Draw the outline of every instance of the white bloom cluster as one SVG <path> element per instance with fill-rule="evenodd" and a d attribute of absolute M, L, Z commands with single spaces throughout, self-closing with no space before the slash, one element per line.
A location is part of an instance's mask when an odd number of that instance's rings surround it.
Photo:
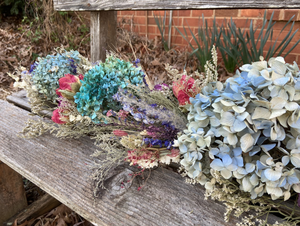
<path fill-rule="evenodd" d="M 224 85 L 220 82 L 209 82 L 195 98 L 190 98 L 191 104 L 189 108 L 187 128 L 174 144 L 179 148 L 183 158 L 180 162 L 189 177 L 196 180 L 202 184 L 206 184 L 206 189 L 214 189 L 214 183 L 206 178 L 215 176 L 210 173 L 211 169 L 220 173 L 223 178 L 236 181 L 239 185 L 241 191 L 250 192 L 252 200 L 266 193 L 274 200 L 282 197 L 286 200 L 291 196 L 291 188 L 300 194 L 300 170 L 300 120 L 300 73 L 297 64 L 286 64 L 282 57 L 272 58 L 267 62 L 263 60 L 247 65 L 243 65 L 233 78 L 228 78 Z"/>

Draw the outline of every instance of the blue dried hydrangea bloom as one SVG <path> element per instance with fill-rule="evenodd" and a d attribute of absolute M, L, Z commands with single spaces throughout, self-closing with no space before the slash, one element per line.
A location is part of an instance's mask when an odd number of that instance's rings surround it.
<path fill-rule="evenodd" d="M 194 98 L 190 98 L 187 129 L 174 142 L 174 146 L 178 146 L 183 157 L 181 163 L 189 177 L 204 185 L 209 192 L 215 188 L 214 181 L 209 179 L 210 176 L 215 177 L 214 172 L 218 172 L 224 179 L 236 182 L 242 192 L 248 192 L 253 200 L 266 193 L 271 196 L 272 200 L 282 198 L 287 201 L 291 196 L 292 192 L 300 193 L 300 120 L 299 116 L 300 108 L 300 70 L 296 63 L 292 65 L 286 63 L 282 57 L 270 58 L 268 62 L 263 60 L 242 66 L 235 76 L 228 78 L 224 84 L 220 82 L 209 83 Z"/>
<path fill-rule="evenodd" d="M 109 56 L 104 63 L 101 63 L 90 70 L 84 75 L 84 80 L 82 81 L 82 85 L 79 92 L 75 96 L 75 101 L 78 110 L 82 116 L 89 116 L 95 123 L 99 123 L 100 121 L 97 117 L 97 112 L 102 111 L 102 114 L 111 109 L 116 110 L 122 109 L 118 103 L 113 100 L 112 96 L 117 93 L 119 87 L 126 88 L 128 80 L 135 85 L 142 83 L 144 73 L 142 72 L 141 68 L 135 67 L 132 63 L 121 60 L 113 56 Z"/>
<path fill-rule="evenodd" d="M 38 61 L 34 63 L 34 66 L 31 71 L 33 85 L 35 85 L 39 93 L 43 94 L 47 99 L 55 103 L 57 98 L 56 89 L 59 88 L 59 84 L 58 80 L 66 74 L 76 74 L 76 65 L 80 64 L 79 51 L 73 51 L 67 52 L 67 51 L 61 54 L 52 55 L 48 55 L 44 58 L 39 58 Z"/>

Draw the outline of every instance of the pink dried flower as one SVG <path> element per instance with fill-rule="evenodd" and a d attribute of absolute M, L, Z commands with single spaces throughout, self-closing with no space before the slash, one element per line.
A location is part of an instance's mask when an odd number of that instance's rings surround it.
<path fill-rule="evenodd" d="M 176 97 L 178 100 L 180 105 L 184 105 L 191 102 L 189 100 L 190 97 L 194 97 L 196 94 L 200 92 L 199 88 L 193 87 L 195 82 L 196 81 L 192 78 L 189 78 L 187 81 L 187 76 L 185 75 L 183 75 L 181 79 L 175 82 L 173 82 L 173 92 Z"/>
<path fill-rule="evenodd" d="M 68 111 L 60 109 L 57 109 L 53 111 L 53 114 L 51 120 L 52 118 L 52 121 L 58 124 L 64 124 L 68 122 L 69 122 L 69 116 L 66 115 Z"/>
<path fill-rule="evenodd" d="M 172 149 L 170 154 L 166 155 L 172 157 L 177 157 L 179 155 L 180 151 L 179 149 Z"/>
<path fill-rule="evenodd" d="M 156 133 L 155 132 L 151 132 L 147 131 L 147 135 L 153 137 L 157 136 L 156 135 Z"/>
<path fill-rule="evenodd" d="M 130 113 L 124 110 L 120 110 L 118 113 L 118 116 L 122 119 L 124 120 L 128 115 Z"/>
<path fill-rule="evenodd" d="M 106 113 L 107 114 L 105 115 L 109 117 L 113 115 L 113 111 L 111 109 Z"/>
<path fill-rule="evenodd" d="M 77 77 L 81 80 L 85 79 L 83 78 L 85 77 L 81 74 Z"/>
<path fill-rule="evenodd" d="M 74 95 L 79 91 L 81 84 L 80 80 L 77 76 L 69 74 L 65 74 L 65 76 L 59 79 L 59 87 L 60 88 L 56 89 L 56 93 L 58 96 L 62 96 L 68 99 L 72 100 L 74 99 Z"/>
<path fill-rule="evenodd" d="M 127 132 L 120 130 L 114 130 L 113 133 L 115 136 L 121 136 L 119 137 L 126 136 L 129 134 Z"/>

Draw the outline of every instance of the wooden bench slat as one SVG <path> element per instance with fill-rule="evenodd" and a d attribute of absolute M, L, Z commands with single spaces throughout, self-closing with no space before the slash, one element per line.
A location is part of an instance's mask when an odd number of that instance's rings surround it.
<path fill-rule="evenodd" d="M 180 9 L 210 9 L 243 8 L 300 8 L 300 2 L 296 0 L 230 0 L 187 0 L 183 1 L 173 0 L 67 0 L 69 1 L 61 0 L 54 0 L 54 6 L 55 10 L 60 11 L 89 11 L 112 10 L 157 10 Z"/>
<path fill-rule="evenodd" d="M 23 179 L 21 175 L 16 172 L 4 163 L 0 161 L 0 226 L 7 220 L 11 217 L 24 209 L 27 205 L 27 201 L 25 191 L 23 184 Z"/>
<path fill-rule="evenodd" d="M 38 117 L 28 116 L 28 112 L 0 99 L 0 160 L 31 181 L 61 202 L 91 222 L 96 225 L 143 225 L 147 226 L 156 225 L 226 225 L 235 225 L 238 219 L 233 218 L 230 223 L 226 223 L 222 220 L 225 209 L 221 203 L 208 200 L 204 200 L 204 187 L 186 184 L 181 176 L 174 172 L 163 168 L 159 168 L 153 171 L 146 185 L 141 191 L 137 190 L 141 181 L 137 178 L 131 183 L 126 182 L 131 179 L 128 174 L 132 172 L 128 167 L 118 168 L 112 174 L 107 186 L 109 190 L 101 193 L 99 198 L 94 199 L 92 182 L 90 177 L 92 172 L 89 166 L 93 165 L 93 160 L 90 156 L 96 148 L 88 137 L 78 140 L 70 139 L 60 140 L 49 134 L 32 139 L 23 139 L 16 136 L 18 132 L 22 129 L 29 118 L 38 119 Z M 122 180 L 127 188 L 121 188 Z M 274 221 L 279 219 L 273 216 Z"/>

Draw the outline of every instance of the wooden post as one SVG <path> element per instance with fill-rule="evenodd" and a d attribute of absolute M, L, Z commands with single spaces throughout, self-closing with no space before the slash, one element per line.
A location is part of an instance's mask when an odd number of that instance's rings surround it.
<path fill-rule="evenodd" d="M 27 206 L 27 202 L 23 182 L 21 175 L 20 175 L 5 164 L 0 161 L 0 225 L 3 225 L 4 222 L 17 213 L 22 210 Z"/>
<path fill-rule="evenodd" d="M 117 38 L 116 36 L 117 22 L 117 11 L 94 11 L 92 12 L 91 13 L 91 31 L 90 29 L 91 37 L 91 61 L 94 62 L 98 60 L 104 61 L 106 57 L 106 51 L 111 49 L 115 47 Z"/>

